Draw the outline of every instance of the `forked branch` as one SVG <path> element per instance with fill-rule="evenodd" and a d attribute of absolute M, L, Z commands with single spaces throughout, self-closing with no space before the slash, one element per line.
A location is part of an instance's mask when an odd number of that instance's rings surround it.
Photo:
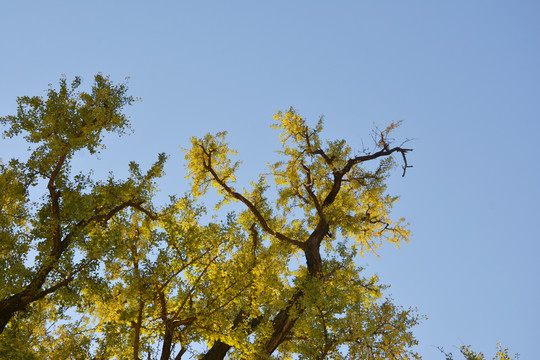
<path fill-rule="evenodd" d="M 406 153 L 413 150 L 399 147 L 392 148 L 384 148 L 372 154 L 365 155 L 359 156 L 349 159 L 343 168 L 339 171 L 334 171 L 334 180 L 333 185 L 331 189 L 325 199 L 323 203 L 323 207 L 327 207 L 333 203 L 341 187 L 341 184 L 345 175 L 350 172 L 353 167 L 358 164 L 371 160 L 392 155 L 394 153 L 399 152 L 405 160 L 404 170 L 403 177 L 405 174 L 405 170 L 411 166 L 407 165 L 406 158 Z"/>
<path fill-rule="evenodd" d="M 204 154 L 208 157 L 207 161 L 202 162 L 205 169 L 222 189 L 225 190 L 228 195 L 241 202 L 246 206 L 255 217 L 264 231 L 280 240 L 293 245 L 301 249 L 304 247 L 304 243 L 300 241 L 292 239 L 281 233 L 271 228 L 262 214 L 252 202 L 241 194 L 232 189 L 223 179 L 221 179 L 212 166 L 211 161 L 211 153 L 207 152 L 204 147 L 200 145 Z"/>

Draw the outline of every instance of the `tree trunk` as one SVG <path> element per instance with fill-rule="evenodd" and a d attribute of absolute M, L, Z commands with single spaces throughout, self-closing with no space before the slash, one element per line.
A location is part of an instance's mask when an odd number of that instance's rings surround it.
<path fill-rule="evenodd" d="M 134 325 L 135 334 L 134 335 L 133 356 L 133 360 L 139 360 L 140 335 L 140 332 L 142 324 L 142 316 L 144 308 L 144 303 L 141 299 L 139 302 L 139 307 L 138 312 L 137 321 Z"/>
<path fill-rule="evenodd" d="M 22 299 L 21 293 L 12 296 L 1 301 L 0 302 L 0 334 L 2 333 L 9 322 L 16 312 L 24 310 L 27 304 L 24 303 Z"/>
<path fill-rule="evenodd" d="M 0 301 L 0 334 L 2 333 L 7 325 L 17 312 L 21 312 L 26 310 L 27 306 L 34 301 L 44 296 L 43 292 L 36 292 L 28 288 Z"/>
<path fill-rule="evenodd" d="M 273 325 L 273 332 L 263 349 L 263 358 L 267 358 L 284 342 L 294 326 L 297 318 L 305 309 L 299 304 L 304 292 L 298 290 L 289 301 L 287 307 L 279 312 L 272 321 Z M 322 259 L 320 253 L 320 244 L 329 231 L 329 225 L 325 222 L 321 221 L 317 227 L 305 243 L 302 249 L 304 253 L 310 277 L 315 278 L 320 277 L 322 273 Z M 212 347 L 200 360 L 223 360 L 231 346 L 220 341 L 216 341 Z M 296 317 L 291 317 L 290 310 L 294 308 Z M 246 316 L 241 313 L 234 320 L 235 325 L 239 320 L 239 316 Z"/>
<path fill-rule="evenodd" d="M 300 305 L 300 301 L 303 295 L 303 291 L 298 291 L 289 302 L 287 308 L 279 312 L 274 319 L 273 324 L 274 331 L 270 338 L 264 346 L 264 355 L 268 357 L 272 354 L 287 337 L 291 331 L 296 321 L 297 317 L 293 318 L 290 315 L 290 310 L 295 306 L 296 316 L 299 316 L 305 309 Z M 322 259 L 320 253 L 320 245 L 324 237 L 328 232 L 328 225 L 325 223 L 320 223 L 319 225 L 305 243 L 303 249 L 306 259 L 309 274 L 311 278 L 316 278 L 322 275 Z"/>
<path fill-rule="evenodd" d="M 231 346 L 227 344 L 220 341 L 216 341 L 210 349 L 204 356 L 199 359 L 202 360 L 220 360 L 224 359 Z"/>
<path fill-rule="evenodd" d="M 166 322 L 165 320 L 165 330 L 161 355 L 160 360 L 169 360 L 171 354 L 171 350 L 173 337 L 173 333 L 174 329 L 173 328 L 172 322 L 171 320 L 167 320 Z"/>
<path fill-rule="evenodd" d="M 265 345 L 263 350 L 263 354 L 268 357 L 272 354 L 285 339 L 288 334 L 293 327 L 295 323 L 297 318 L 291 318 L 289 312 L 289 308 L 284 310 L 280 311 L 273 321 L 274 327 L 274 331 L 271 337 Z M 298 312 L 300 313 L 304 310 L 299 308 Z"/>
<path fill-rule="evenodd" d="M 308 271 L 311 277 L 315 278 L 321 275 L 322 271 L 322 261 L 319 249 L 319 243 L 310 239 L 306 243 L 304 250 Z"/>
<path fill-rule="evenodd" d="M 231 346 L 221 341 L 216 341 L 213 345 L 204 356 L 199 359 L 201 360 L 220 360 L 224 359 Z M 243 311 L 240 311 L 233 321 L 232 329 L 234 329 L 241 324 L 242 321 L 248 317 L 247 313 Z M 255 328 L 259 325 L 263 317 L 262 315 L 252 319 L 249 323 L 249 333 L 253 332 Z"/>

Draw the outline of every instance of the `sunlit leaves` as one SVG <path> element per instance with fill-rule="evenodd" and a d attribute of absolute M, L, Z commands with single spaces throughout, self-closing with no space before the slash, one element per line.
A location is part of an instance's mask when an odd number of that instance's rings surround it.
<path fill-rule="evenodd" d="M 65 78 L 61 79 L 57 88 L 50 87 L 44 97 L 20 97 L 16 114 L 0 118 L 0 123 L 5 126 L 4 137 L 21 136 L 30 144 L 30 155 L 27 161 L 13 160 L 0 165 L 0 185 L 2 189 L 0 197 L 0 280 L 4 285 L 0 291 L 0 332 L 7 328 L 7 338 L 21 327 L 36 328 L 34 336 L 27 337 L 26 352 L 39 351 L 41 344 L 49 344 L 48 352 L 62 357 L 83 358 L 88 356 L 67 352 L 68 343 L 75 348 L 76 338 L 83 350 L 91 338 L 79 337 L 79 331 L 87 325 L 56 324 L 56 320 L 69 321 L 65 314 L 66 308 L 81 308 L 81 295 L 100 285 L 97 260 L 114 245 L 114 241 L 96 246 L 91 235 L 99 234 L 108 223 L 130 207 L 153 218 L 151 200 L 155 190 L 155 178 L 161 177 L 165 156 L 160 154 L 158 161 L 145 174 L 135 170 L 136 165 L 132 165 L 131 177 L 120 181 L 111 177 L 106 181 L 95 181 L 90 174 L 72 174 L 70 163 L 75 153 L 84 150 L 94 153 L 99 150 L 104 134 L 108 132 L 124 133 L 130 126 L 122 108 L 135 100 L 126 94 L 127 88 L 125 84 L 116 85 L 101 75 L 97 75 L 89 92 L 80 91 L 81 80 L 77 77 L 70 85 Z M 63 344 L 61 352 L 54 344 L 55 340 Z M 47 331 L 38 330 L 45 326 Z M 70 336 L 75 342 L 67 341 Z"/>
<path fill-rule="evenodd" d="M 463 345 L 459 347 L 459 351 L 464 360 L 486 360 L 485 355 L 481 352 L 477 352 L 471 349 L 471 345 Z M 496 348 L 497 352 L 492 359 L 495 360 L 519 360 L 519 354 L 515 354 L 515 356 L 511 357 L 507 348 L 502 347 L 501 343 L 498 343 Z M 437 348 L 443 353 L 447 360 L 456 360 L 451 352 L 446 353 L 442 347 Z"/>
<path fill-rule="evenodd" d="M 343 140 L 324 141 L 320 138 L 323 128 L 322 118 L 312 129 L 305 120 L 292 109 L 284 113 L 280 111 L 274 116 L 275 123 L 271 126 L 281 132 L 282 147 L 279 152 L 284 159 L 270 166 L 277 195 L 275 206 L 265 193 L 271 188 L 266 177 L 261 175 L 258 182 L 252 183 L 252 190 L 244 190 L 243 194 L 256 208 L 273 229 L 300 241 L 305 240 L 308 234 L 315 229 L 322 219 L 329 224 L 332 234 L 354 239 L 359 243 L 361 252 L 375 250 L 384 240 L 397 244 L 408 239 L 409 233 L 402 219 L 395 221 L 388 216 L 396 198 L 387 195 L 385 182 L 395 164 L 392 156 L 381 156 L 378 164 L 374 169 L 363 166 L 363 162 L 353 155 L 353 149 Z M 192 180 L 193 192 L 197 197 L 207 191 L 210 185 L 216 187 L 225 200 L 230 201 L 232 186 L 236 179 L 234 173 L 240 163 L 231 161 L 230 155 L 236 154 L 224 142 L 225 133 L 219 133 L 214 136 L 208 134 L 200 139 L 192 138 L 192 148 L 185 151 L 189 176 Z M 393 123 L 381 133 L 381 139 L 387 139 L 389 133 L 400 124 Z M 247 213 L 246 226 L 257 219 Z"/>
<path fill-rule="evenodd" d="M 417 356 L 408 349 L 417 342 L 408 330 L 420 320 L 413 312 L 398 309 L 389 301 L 377 301 L 380 289 L 373 280 L 358 279 L 359 270 L 352 266 L 356 254 L 374 250 L 385 241 L 397 244 L 408 239 L 409 232 L 403 224 L 403 219 L 394 222 L 389 216 L 393 203 L 398 199 L 387 194 L 385 181 L 394 165 L 392 153 L 410 151 L 399 148 L 389 149 L 388 134 L 398 125 L 393 123 L 379 134 L 382 140 L 375 143 L 376 151 L 370 154 L 354 155 L 350 146 L 343 140 L 323 141 L 321 135 L 323 128 L 322 118 L 313 128 L 291 108 L 286 113 L 278 112 L 274 117 L 273 128 L 280 131 L 282 160 L 270 166 L 273 184 L 263 175 L 247 189 L 240 192 L 232 187 L 238 162 L 233 163 L 229 156 L 234 154 L 224 142 L 225 132 L 192 139 L 192 148 L 185 150 L 188 170 L 196 197 L 202 195 L 211 186 L 216 187 L 225 201 L 237 200 L 247 207 L 237 218 L 244 231 L 266 235 L 274 246 L 280 243 L 288 257 L 304 252 L 307 262 L 307 270 L 300 258 L 296 270 L 290 272 L 290 288 L 281 309 L 287 308 L 287 320 L 296 323 L 290 339 L 282 339 L 271 317 L 265 318 L 253 333 L 255 351 L 269 351 L 264 345 L 265 341 L 283 343 L 279 349 L 279 358 L 288 358 L 294 353 L 303 358 L 341 358 L 341 351 L 346 347 L 345 358 L 392 358 L 394 353 L 406 358 Z M 370 160 L 378 161 L 376 167 L 363 165 Z M 237 349 L 232 353 L 239 358 L 246 355 Z M 349 287 L 352 283 L 360 285 L 357 293 Z M 325 252 L 322 262 L 319 253 L 320 244 Z M 360 284 L 368 282 L 367 293 Z M 384 326 L 383 332 L 377 332 L 378 326 Z M 355 239 L 357 244 L 348 241 Z"/>
<path fill-rule="evenodd" d="M 1 289 L 0 319 L 4 319 L 5 332 L 0 336 L 0 355 L 18 354 L 28 359 L 45 353 L 51 358 L 179 358 L 187 352 L 204 356 L 205 347 L 224 346 L 231 359 L 318 359 L 415 358 L 411 348 L 416 342 L 409 329 L 420 321 L 414 311 L 401 309 L 382 296 L 383 288 L 376 277 L 364 278 L 355 263 L 364 251 L 371 251 L 386 241 L 398 244 L 410 236 L 402 220 L 390 219 L 390 211 L 397 198 L 387 194 L 385 182 L 394 164 L 392 153 L 406 154 L 407 149 L 389 148 L 388 134 L 398 125 L 394 124 L 379 133 L 373 152 L 358 154 L 342 139 L 328 141 L 322 137 L 323 119 L 312 126 L 292 109 L 275 114 L 273 127 L 281 134 L 280 160 L 244 187 L 238 185 L 236 152 L 227 144 L 224 132 L 191 139 L 191 147 L 184 150 L 192 192 L 159 207 L 151 203 L 157 189 L 156 180 L 163 175 L 166 157 L 163 153 L 147 171 L 134 162 L 129 164 L 129 177 L 97 180 L 90 174 L 72 174 L 70 164 L 76 151 L 96 152 L 101 148 L 105 132 L 125 133 L 130 125 L 121 108 L 133 102 L 125 84 L 115 85 L 107 78 L 98 74 L 90 91 L 80 91 L 81 79 L 69 83 L 62 77 L 57 89 L 51 87 L 44 97 L 21 97 L 16 115 L 0 118 L 8 137 L 22 135 L 32 148 L 27 162 L 13 160 L 0 166 L 0 237 L 0 271 L 6 286 Z M 210 215 L 199 200 L 213 186 L 222 200 Z M 228 202 L 239 202 L 244 209 L 224 214 Z M 42 196 L 32 204 L 29 198 L 30 190 Z"/>

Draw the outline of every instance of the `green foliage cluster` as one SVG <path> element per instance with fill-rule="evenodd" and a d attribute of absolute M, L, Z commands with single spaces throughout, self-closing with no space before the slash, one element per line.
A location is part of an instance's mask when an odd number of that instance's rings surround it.
<path fill-rule="evenodd" d="M 471 346 L 467 345 L 459 346 L 459 351 L 461 356 L 466 360 L 485 360 L 486 358 L 484 354 L 480 352 L 477 352 L 471 349 Z M 495 360 L 519 360 L 519 356 L 517 353 L 513 358 L 509 355 L 509 351 L 507 348 L 503 348 L 501 344 L 499 343 L 496 348 L 497 352 L 492 359 Z M 438 349 L 446 356 L 446 360 L 454 360 L 453 353 L 447 353 L 441 348 Z"/>
<path fill-rule="evenodd" d="M 62 77 L 57 89 L 51 87 L 44 97 L 19 97 L 17 114 L 0 118 L 5 137 L 22 136 L 32 147 L 27 161 L 11 159 L 0 168 L 0 359 L 179 359 L 190 356 L 201 359 L 419 359 L 413 348 L 417 341 L 410 330 L 422 319 L 414 310 L 401 308 L 382 295 L 384 288 L 375 277 L 364 277 L 356 263 L 359 256 L 387 242 L 397 245 L 408 240 L 409 232 L 403 219 L 391 220 L 390 211 L 397 198 L 387 195 L 385 182 L 395 164 L 393 155 L 401 155 L 407 170 L 406 154 L 411 150 L 390 145 L 388 134 L 398 123 L 378 132 L 374 150 L 357 156 L 344 140 L 323 141 L 321 120 L 312 128 L 293 109 L 275 114 L 273 128 L 280 132 L 282 160 L 269 166 L 269 175 L 261 175 L 249 188 L 236 188 L 236 171 L 239 165 L 222 132 L 193 139 L 185 154 L 192 191 L 161 206 L 153 204 L 157 178 L 163 177 L 164 154 L 145 172 L 135 163 L 129 164 L 130 174 L 127 179 L 94 180 L 91 174 L 74 174 L 70 164 L 78 151 L 99 152 L 104 134 L 129 132 L 130 124 L 122 109 L 134 102 L 125 84 L 116 85 L 103 75 L 97 75 L 89 92 L 81 91 L 79 77 L 70 84 Z M 212 186 L 222 199 L 210 221 L 200 199 Z M 233 201 L 243 205 L 243 210 L 223 216 L 221 207 Z M 37 202 L 29 193 L 41 195 Z"/>

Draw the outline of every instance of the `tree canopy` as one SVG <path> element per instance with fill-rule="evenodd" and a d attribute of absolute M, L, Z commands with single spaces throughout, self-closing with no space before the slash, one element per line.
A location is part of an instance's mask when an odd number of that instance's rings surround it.
<path fill-rule="evenodd" d="M 0 165 L 0 343 L 0 357 L 14 359 L 181 359 L 185 358 L 214 359 L 419 359 L 413 348 L 417 341 L 410 330 L 422 319 L 414 310 L 401 308 L 383 295 L 384 287 L 375 276 L 365 276 L 357 263 L 360 256 L 388 242 L 397 245 L 408 240 L 410 234 L 403 218 L 393 219 L 389 213 L 398 198 L 387 193 L 386 182 L 398 160 L 406 173 L 408 148 L 392 145 L 389 135 L 400 123 L 392 123 L 383 130 L 375 130 L 373 150 L 357 152 L 343 140 L 324 140 L 322 119 L 312 126 L 293 109 L 275 114 L 272 128 L 279 131 L 281 160 L 273 164 L 246 187 L 236 186 L 237 154 L 227 143 L 225 131 L 191 139 L 191 148 L 184 149 L 187 174 L 193 189 L 187 194 L 172 196 L 167 204 L 155 204 L 156 180 L 161 177 L 167 156 L 159 154 L 155 163 L 145 172 L 134 162 L 129 164 L 130 175 L 125 179 L 95 180 L 92 174 L 72 172 L 72 159 L 79 151 L 99 152 L 105 133 L 125 133 L 131 128 L 123 109 L 136 100 L 127 94 L 127 84 L 114 84 L 106 77 L 97 74 L 90 91 L 82 91 L 79 77 L 70 83 L 62 77 L 57 88 L 50 87 L 45 97 L 20 97 L 16 114 L 0 118 L 4 137 L 22 136 L 31 148 L 28 160 L 12 159 Z M 214 187 L 222 200 L 215 209 L 206 210 L 200 197 Z M 227 203 L 239 203 L 241 209 L 231 213 Z"/>

